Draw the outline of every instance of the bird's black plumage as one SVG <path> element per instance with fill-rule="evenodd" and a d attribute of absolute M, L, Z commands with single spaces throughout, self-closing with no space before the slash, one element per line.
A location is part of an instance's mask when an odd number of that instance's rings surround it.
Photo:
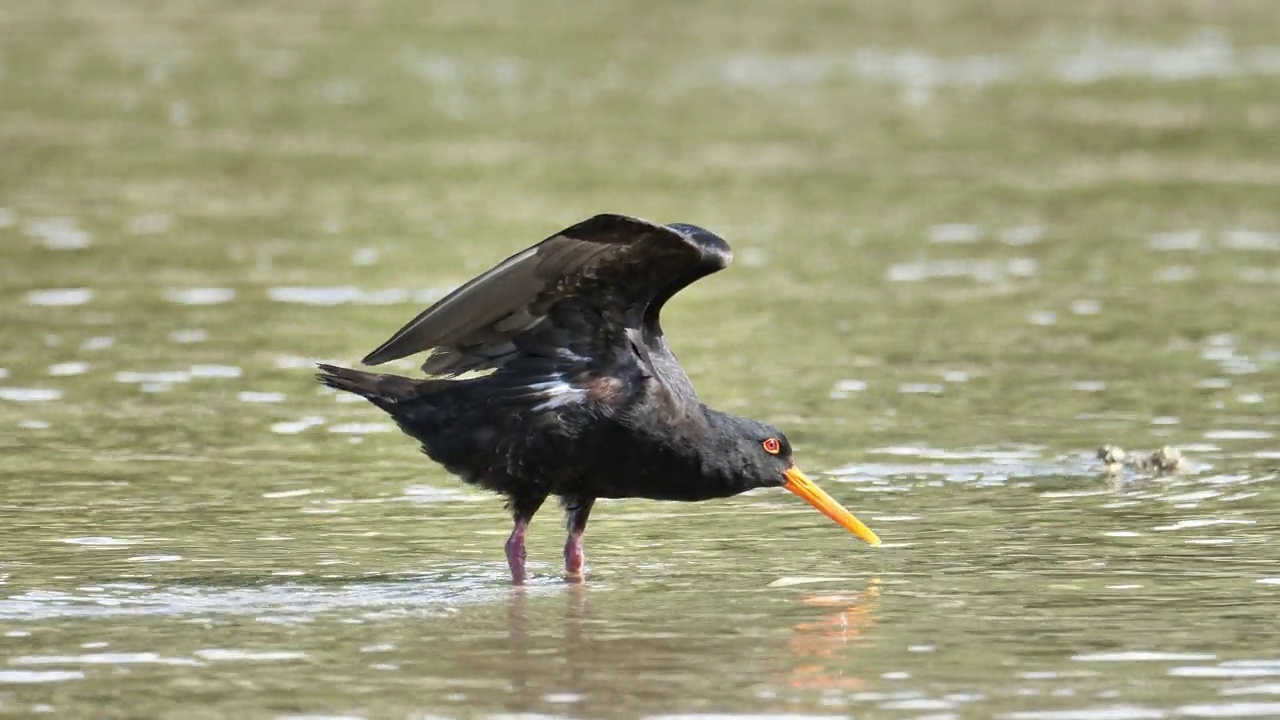
<path fill-rule="evenodd" d="M 550 237 L 475 278 L 424 311 L 363 360 L 374 365 L 431 350 L 422 368 L 429 378 L 413 379 L 322 365 L 317 379 L 329 386 L 361 395 L 392 416 L 404 432 L 418 440 L 427 455 L 467 482 L 507 495 L 518 526 L 507 546 L 513 577 L 523 579 L 523 528 L 549 495 L 558 496 L 569 512 L 570 536 L 565 564 L 573 575 L 581 570 L 580 536 L 594 499 L 630 497 L 692 501 L 731 496 L 756 487 L 790 485 L 796 475 L 788 442 L 779 430 L 763 423 L 719 412 L 702 404 L 667 343 L 658 320 L 663 304 L 685 286 L 728 265 L 733 255 L 724 239 L 700 227 L 685 224 L 659 225 L 623 215 L 597 215 Z"/>

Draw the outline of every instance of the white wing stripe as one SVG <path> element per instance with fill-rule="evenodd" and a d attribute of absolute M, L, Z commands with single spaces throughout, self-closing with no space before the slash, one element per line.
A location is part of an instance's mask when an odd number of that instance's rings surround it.
<path fill-rule="evenodd" d="M 533 393 L 545 399 L 531 409 L 536 412 L 560 407 L 567 404 L 580 402 L 586 399 L 587 393 L 585 389 L 574 386 L 562 379 L 533 383 L 526 386 Z"/>

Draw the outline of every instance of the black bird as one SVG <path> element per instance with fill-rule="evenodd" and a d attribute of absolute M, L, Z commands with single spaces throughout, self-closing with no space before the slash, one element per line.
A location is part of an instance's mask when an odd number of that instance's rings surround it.
<path fill-rule="evenodd" d="M 733 256 L 726 241 L 709 231 L 689 224 L 660 225 L 624 215 L 600 214 L 568 228 L 498 264 L 426 309 L 362 361 L 373 366 L 431 349 L 422 367 L 426 380 L 370 373 L 322 364 L 316 378 L 323 384 L 360 395 L 391 415 L 403 431 L 420 442 L 424 453 L 466 482 L 505 495 L 516 522 L 505 549 L 514 583 L 525 579 L 525 535 L 528 523 L 549 495 L 557 495 L 567 514 L 568 536 L 564 550 L 567 577 L 581 580 L 584 561 L 581 538 L 595 499 L 635 497 L 686 502 L 728 497 L 756 488 L 780 486 L 795 493 L 867 543 L 879 545 L 878 537 L 796 468 L 787 438 L 771 425 L 717 411 L 701 403 L 663 335 L 658 316 L 664 303 L 688 284 L 726 267 Z"/>

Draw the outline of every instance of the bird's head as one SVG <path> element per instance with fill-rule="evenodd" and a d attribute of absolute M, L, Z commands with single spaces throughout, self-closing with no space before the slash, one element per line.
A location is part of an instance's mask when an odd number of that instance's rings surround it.
<path fill-rule="evenodd" d="M 872 545 L 881 545 L 877 535 L 807 477 L 795 464 L 790 443 L 781 431 L 767 424 L 744 418 L 735 418 L 731 420 L 732 429 L 726 428 L 733 439 L 734 451 L 730 454 L 735 460 L 730 471 L 737 475 L 738 481 L 745 483 L 744 490 L 760 487 L 782 487 L 802 498 L 824 514 L 859 538 Z"/>

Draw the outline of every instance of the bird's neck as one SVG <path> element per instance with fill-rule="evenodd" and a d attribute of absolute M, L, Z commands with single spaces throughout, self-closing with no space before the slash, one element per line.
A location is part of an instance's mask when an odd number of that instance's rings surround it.
<path fill-rule="evenodd" d="M 698 403 L 698 411 L 701 416 L 698 431 L 702 437 L 693 438 L 689 445 L 700 476 L 703 480 L 711 497 L 727 497 L 739 494 L 751 488 L 742 470 L 746 461 L 742 456 L 739 424 L 735 416 Z"/>
<path fill-rule="evenodd" d="M 686 415 L 660 423 L 645 423 L 641 426 L 629 426 L 621 430 L 627 443 L 608 442 L 608 447 L 623 451 L 596 470 L 595 476 L 603 478 L 600 497 L 643 497 L 659 500 L 695 501 L 732 496 L 745 491 L 741 474 L 733 472 L 733 458 L 739 449 L 726 421 L 731 417 L 696 402 L 688 406 Z"/>

